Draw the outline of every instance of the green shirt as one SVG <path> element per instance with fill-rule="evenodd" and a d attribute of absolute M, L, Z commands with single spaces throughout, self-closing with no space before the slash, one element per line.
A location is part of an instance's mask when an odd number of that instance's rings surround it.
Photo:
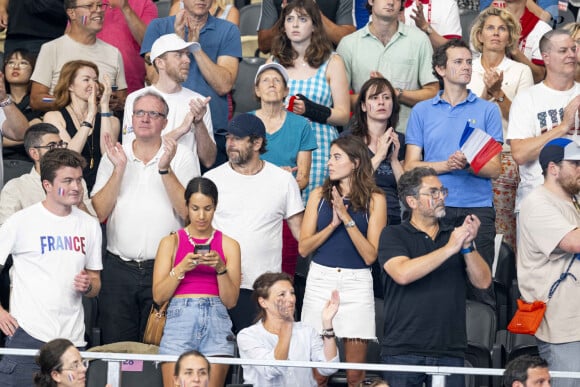
<path fill-rule="evenodd" d="M 392 83 L 393 87 L 405 90 L 416 90 L 427 84 L 438 81 L 432 72 L 432 60 L 433 50 L 430 42 L 426 34 L 414 27 L 407 26 L 402 23 L 398 23 L 398 29 L 386 46 L 376 37 L 369 30 L 370 21 L 365 27 L 343 38 L 338 46 L 337 51 L 344 61 L 351 88 L 357 93 L 365 82 L 369 79 L 371 71 L 378 71 Z M 408 118 L 412 109 L 408 106 L 401 104 L 398 128 L 401 132 L 405 133 Z"/>

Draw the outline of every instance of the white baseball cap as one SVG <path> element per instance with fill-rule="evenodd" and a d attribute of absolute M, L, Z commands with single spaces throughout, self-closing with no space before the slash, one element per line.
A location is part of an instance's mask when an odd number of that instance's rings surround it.
<path fill-rule="evenodd" d="M 186 42 L 176 34 L 172 33 L 173 34 L 166 34 L 161 36 L 153 43 L 150 54 L 150 59 L 152 63 L 157 57 L 162 55 L 167 52 L 174 51 L 179 51 L 185 48 L 189 48 L 189 52 L 193 52 L 192 47 L 197 42 Z"/>
<path fill-rule="evenodd" d="M 272 62 L 270 63 L 264 64 L 259 67 L 256 74 L 255 78 L 254 83 L 256 83 L 260 74 L 269 69 L 273 69 L 279 72 L 282 76 L 283 77 L 285 82 L 288 83 L 289 76 L 285 68 L 281 65 L 278 63 Z"/>

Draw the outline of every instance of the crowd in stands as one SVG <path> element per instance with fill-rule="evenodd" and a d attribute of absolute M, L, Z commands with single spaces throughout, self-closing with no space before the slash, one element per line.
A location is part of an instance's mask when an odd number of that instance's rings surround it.
<path fill-rule="evenodd" d="M 0 27 L 7 30 L 0 86 L 1 161 L 30 162 L 30 171 L 5 182 L 4 167 L 0 165 L 0 281 L 9 287 L 10 303 L 0 305 L 0 326 L 7 348 L 44 348 L 38 361 L 26 356 L 4 356 L 0 361 L 0 386 L 22 386 L 37 385 L 84 385 L 86 367 L 77 350 L 85 348 L 82 297 L 97 298 L 102 344 L 142 340 L 152 305 L 169 303 L 160 354 L 182 355 L 177 363 L 162 364 L 163 386 L 185 385 L 191 377 L 213 387 L 224 386 L 229 366 L 208 363 L 204 356 L 236 356 L 254 359 L 366 362 L 369 342 L 380 341 L 382 363 L 463 367 L 467 344 L 465 314 L 468 299 L 496 307 L 492 270 L 498 235 L 516 252 L 519 285 L 524 301 L 551 301 L 536 336 L 539 352 L 553 370 L 580 370 L 580 295 L 574 282 L 580 275 L 580 265 L 572 265 L 580 253 L 580 22 L 559 29 L 551 1 L 516 0 L 481 2 L 445 0 L 263 0 L 256 32 L 260 52 L 265 55 L 244 98 L 257 98 L 257 110 L 237 112 L 233 92 L 242 58 L 241 13 L 232 0 L 171 0 L 170 16 L 160 17 L 154 0 L 0 0 Z M 333 369 L 292 369 L 244 365 L 244 380 L 255 385 L 326 385 Z M 419 386 L 432 381 L 424 373 L 384 372 L 384 379 L 392 386 Z M 357 386 L 366 379 L 364 370 L 345 370 L 348 386 Z M 384 304 L 384 332 L 376 332 L 375 298 Z M 513 379 L 523 385 L 528 368 L 547 368 L 533 358 Z M 461 15 L 471 9 L 480 11 L 466 31 L 462 31 Z M 463 376 L 449 376 L 447 386 L 464 386 Z M 576 386 L 573 380 L 555 379 L 554 386 Z M 338 340 L 345 352 L 339 360 Z"/>

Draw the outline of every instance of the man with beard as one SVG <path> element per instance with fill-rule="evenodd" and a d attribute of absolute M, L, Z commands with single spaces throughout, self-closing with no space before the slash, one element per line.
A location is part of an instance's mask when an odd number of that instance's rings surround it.
<path fill-rule="evenodd" d="M 556 371 L 577 371 L 580 367 L 580 303 L 577 278 L 580 278 L 580 262 L 576 262 L 580 256 L 580 205 L 578 204 L 580 188 L 580 145 L 568 138 L 557 138 L 547 143 L 540 151 L 539 160 L 544 177 L 544 183 L 533 190 L 522 202 L 520 213 L 517 268 L 519 288 L 523 299 L 528 302 L 536 300 L 547 301 L 555 281 L 559 280 L 559 285 L 549 300 L 544 317 L 535 335 L 540 354 L 550 365 L 550 369 Z M 552 386 L 576 386 L 575 380 L 557 378 L 552 381 Z M 568 275 L 561 275 L 568 270 Z"/>
<path fill-rule="evenodd" d="M 184 0 L 182 9 L 174 16 L 155 19 L 148 26 L 141 48 L 141 53 L 145 59 L 146 63 L 150 63 L 149 56 L 154 41 L 163 34 L 175 33 L 186 41 L 193 42 L 191 48 L 189 73 L 184 86 L 205 96 L 211 96 L 210 105 L 214 132 L 227 127 L 228 113 L 227 95 L 232 89 L 238 73 L 239 62 L 242 57 L 241 41 L 239 29 L 232 23 L 212 16 L 209 11 L 214 0 Z M 215 165 L 223 164 L 226 160 L 225 143 L 223 136 L 216 136 L 218 150 Z M 147 69 L 147 77 L 153 84 L 156 80 L 156 75 L 150 64 Z"/>
<path fill-rule="evenodd" d="M 175 34 L 166 34 L 158 38 L 153 44 L 150 55 L 151 61 L 158 75 L 157 81 L 152 85 L 133 92 L 127 98 L 124 111 L 122 143 L 126 144 L 132 142 L 135 137 L 132 124 L 133 104 L 135 98 L 149 91 L 153 91 L 161 95 L 168 104 L 167 126 L 162 130 L 162 135 L 169 135 L 193 152 L 196 165 L 195 176 L 200 175 L 200 162 L 208 169 L 215 161 L 216 152 L 211 115 L 208 104 L 211 97 L 205 97 L 181 85 L 187 78 L 191 61 L 189 55 L 192 49 L 193 42 L 186 42 Z M 183 128 L 186 132 L 179 132 L 176 128 Z"/>
<path fill-rule="evenodd" d="M 466 216 L 461 226 L 455 228 L 440 221 L 445 215 L 445 198 L 448 192 L 439 179 L 436 171 L 431 168 L 418 167 L 403 174 L 398 183 L 399 198 L 411 213 L 410 220 L 398 225 L 386 227 L 382 232 L 379 244 L 379 260 L 386 274 L 384 284 L 384 300 L 385 320 L 381 357 L 384 364 L 463 367 L 467 345 L 465 316 L 467 280 L 476 288 L 484 289 L 490 286 L 491 280 L 490 268 L 472 244 L 479 230 L 480 222 L 477 216 L 472 214 Z M 385 372 L 384 378 L 393 386 L 421 386 L 429 380 L 425 373 Z M 464 380 L 463 375 L 451 375 L 446 380 L 447 386 L 463 386 Z"/>
<path fill-rule="evenodd" d="M 226 150 L 230 161 L 204 174 L 218 186 L 219 199 L 213 221 L 215 227 L 239 242 L 241 251 L 242 282 L 237 306 L 229 311 L 236 333 L 252 324 L 256 313 L 256 306 L 251 297 L 254 280 L 265 272 L 280 272 L 282 268 L 282 222 L 285 218 L 295 239 L 299 239 L 304 208 L 297 183 L 292 174 L 259 158 L 266 150 L 265 126 L 259 118 L 251 114 L 243 114 L 236 117 L 229 123 L 226 136 Z"/>

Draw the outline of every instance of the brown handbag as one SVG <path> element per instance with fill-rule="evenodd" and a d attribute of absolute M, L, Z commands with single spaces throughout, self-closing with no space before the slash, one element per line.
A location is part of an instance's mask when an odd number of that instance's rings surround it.
<path fill-rule="evenodd" d="M 167 317 L 167 309 L 171 300 L 171 298 L 160 306 L 154 303 L 152 305 L 151 309 L 145 329 L 143 337 L 143 343 L 159 346 L 160 344 Z M 173 267 L 177 245 L 174 245 L 174 252 L 171 261 L 171 267 Z M 173 231 L 171 234 L 175 234 Z"/>
<path fill-rule="evenodd" d="M 152 305 L 150 313 L 146 326 L 143 339 L 143 343 L 148 344 L 159 346 L 160 344 L 167 317 L 167 309 L 169 304 L 169 300 L 159 307 L 155 303 Z"/>

